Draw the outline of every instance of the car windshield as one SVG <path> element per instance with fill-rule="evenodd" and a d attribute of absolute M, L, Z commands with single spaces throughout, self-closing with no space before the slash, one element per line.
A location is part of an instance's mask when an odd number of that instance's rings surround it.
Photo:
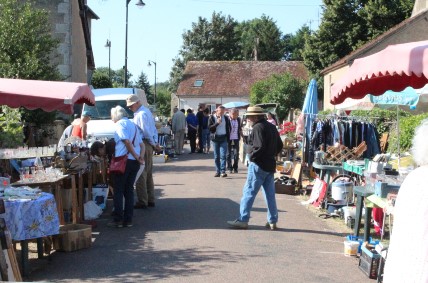
<path fill-rule="evenodd" d="M 89 106 L 85 104 L 84 103 L 83 111 L 88 111 L 91 115 L 91 119 L 96 120 L 106 120 L 111 119 L 111 109 L 117 106 L 118 105 L 122 106 L 127 112 L 128 114 L 128 118 L 133 118 L 134 114 L 133 113 L 130 109 L 126 107 L 126 101 L 124 100 L 108 100 L 104 101 L 96 101 L 96 102 L 95 106 Z"/>

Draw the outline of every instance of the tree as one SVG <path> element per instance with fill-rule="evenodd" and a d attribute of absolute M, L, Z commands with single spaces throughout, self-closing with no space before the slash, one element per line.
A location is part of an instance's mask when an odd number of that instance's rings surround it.
<path fill-rule="evenodd" d="M 154 102 L 154 94 L 152 91 L 146 75 L 144 72 L 141 72 L 140 76 L 138 77 L 138 81 L 136 82 L 135 87 L 142 89 L 143 89 L 146 95 L 147 101 L 149 104 L 153 104 Z"/>
<path fill-rule="evenodd" d="M 276 112 L 279 120 L 284 120 L 291 108 L 302 108 L 307 82 L 303 80 L 294 78 L 289 72 L 281 75 L 276 74 L 264 80 L 257 82 L 251 87 L 250 94 L 250 100 L 251 104 L 268 103 L 277 103 L 278 105 Z"/>
<path fill-rule="evenodd" d="M 61 76 L 56 67 L 57 67 L 50 58 L 54 53 L 58 45 L 59 41 L 53 38 L 51 28 L 49 22 L 48 14 L 45 10 L 37 9 L 28 2 L 23 4 L 19 1 L 11 0 L 0 0 L 0 77 L 28 79 L 55 80 L 60 80 Z"/>
<path fill-rule="evenodd" d="M 192 24 L 192 29 L 183 33 L 183 44 L 179 52 L 179 56 L 174 59 L 174 65 L 172 70 L 170 73 L 170 90 L 174 92 L 176 91 L 186 64 L 188 61 L 195 60 L 204 60 L 208 61 L 217 60 L 235 60 L 239 58 L 240 54 L 238 48 L 238 37 L 235 29 L 238 23 L 231 16 L 224 16 L 220 13 L 213 12 L 210 22 L 205 18 L 199 17 L 197 22 Z"/>
<path fill-rule="evenodd" d="M 320 71 L 358 48 L 365 43 L 399 23 L 409 16 L 413 6 L 414 0 L 401 0 L 397 1 L 379 0 L 324 0 L 323 15 L 319 30 L 309 37 L 303 53 L 304 60 L 306 66 L 312 74 L 319 74 Z"/>
<path fill-rule="evenodd" d="M 303 54 L 304 63 L 309 71 L 311 76 L 317 78 L 319 88 L 322 88 L 323 84 L 320 72 L 327 67 L 357 49 L 377 35 L 386 31 L 409 16 L 411 12 L 412 4 L 415 0 L 401 0 L 397 1 L 379 0 L 324 0 L 323 13 L 322 20 L 318 30 L 307 38 Z M 319 94 L 323 93 L 322 89 L 319 89 Z"/>
<path fill-rule="evenodd" d="M 156 101 L 158 113 L 163 116 L 168 117 L 171 115 L 171 92 L 168 91 L 168 83 L 160 83 L 158 84 L 157 85 L 157 94 Z"/>
<path fill-rule="evenodd" d="M 303 52 L 307 38 L 311 35 L 311 31 L 307 25 L 303 25 L 295 34 L 288 34 L 283 37 L 284 47 L 285 45 L 284 59 L 287 61 L 303 61 Z"/>
<path fill-rule="evenodd" d="M 92 77 L 91 84 L 94 88 L 112 88 L 113 86 L 112 82 L 109 77 L 109 75 L 108 68 L 102 67 L 101 68 L 97 68 L 94 72 Z"/>
<path fill-rule="evenodd" d="M 276 61 L 283 58 L 285 50 L 281 32 L 273 19 L 263 14 L 261 18 L 257 18 L 249 21 L 245 21 L 239 24 L 236 29 L 240 36 L 239 45 L 240 43 L 240 52 L 243 60 L 254 60 L 257 53 L 257 60 L 264 61 Z"/>
<path fill-rule="evenodd" d="M 414 5 L 415 0 L 399 0 L 395 1 L 385 0 L 368 1 L 364 8 L 359 11 L 359 14 L 363 21 L 366 25 L 366 30 L 368 38 L 372 39 L 378 36 L 391 27 L 398 24 L 402 21 L 410 16 Z"/>
<path fill-rule="evenodd" d="M 122 68 L 117 70 L 111 71 L 112 81 L 113 87 L 116 88 L 120 88 L 124 87 L 124 68 L 123 70 Z M 130 80 L 133 75 L 128 71 L 128 87 L 130 88 L 134 87 L 134 82 L 133 82 Z"/>
<path fill-rule="evenodd" d="M 49 23 L 49 15 L 47 11 L 34 7 L 31 2 L 11 0 L 0 0 L 0 77 L 9 78 L 13 78 L 56 81 L 62 79 L 54 60 L 50 60 L 58 55 L 55 52 L 58 45 L 59 41 L 53 38 L 50 24 Z M 23 108 L 19 110 L 15 109 L 6 111 L 8 117 L 19 117 L 25 121 L 30 121 L 38 126 L 44 123 L 48 123 L 56 118 L 56 112 L 47 113 L 39 109 L 29 111 Z M 3 131 L 10 130 L 9 128 L 3 128 Z"/>

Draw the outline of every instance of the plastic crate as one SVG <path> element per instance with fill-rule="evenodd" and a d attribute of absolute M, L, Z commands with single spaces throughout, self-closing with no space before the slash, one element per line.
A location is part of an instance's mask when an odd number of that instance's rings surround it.
<path fill-rule="evenodd" d="M 362 250 L 359 263 L 359 269 L 363 271 L 369 278 L 373 279 L 377 279 L 378 270 L 380 258 L 381 256 L 373 249 L 372 251 L 368 250 L 364 245 L 361 250 Z"/>
<path fill-rule="evenodd" d="M 362 250 L 362 245 L 364 241 L 364 240 L 363 236 L 358 236 L 358 237 L 353 235 L 349 235 L 345 238 L 349 241 L 358 241 L 360 244 L 357 252 L 361 254 Z M 369 244 L 374 246 L 378 244 L 379 242 L 378 240 L 374 241 L 371 236 L 370 238 L 369 236 L 368 242 Z"/>

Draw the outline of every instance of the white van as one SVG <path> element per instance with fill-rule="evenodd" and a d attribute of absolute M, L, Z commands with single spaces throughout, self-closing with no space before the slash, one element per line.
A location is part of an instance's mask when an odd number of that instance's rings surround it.
<path fill-rule="evenodd" d="M 114 124 L 111 118 L 111 109 L 119 105 L 123 107 L 128 113 L 128 118 L 133 119 L 133 112 L 126 107 L 126 99 L 129 95 L 134 94 L 138 95 L 143 105 L 148 106 L 146 97 L 144 90 L 135 88 L 106 88 L 102 89 L 93 89 L 92 92 L 94 93 L 96 102 L 94 106 L 83 105 L 82 111 L 89 111 L 91 118 L 87 125 L 87 133 L 89 137 L 94 137 L 99 140 L 107 140 L 114 137 Z"/>

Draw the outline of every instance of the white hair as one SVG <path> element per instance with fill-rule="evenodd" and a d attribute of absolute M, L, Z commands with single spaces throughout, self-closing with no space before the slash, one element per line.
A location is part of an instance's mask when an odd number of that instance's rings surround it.
<path fill-rule="evenodd" d="M 118 106 L 115 107 L 111 109 L 111 117 L 114 122 L 116 122 L 123 118 L 123 117 L 127 117 L 127 113 L 126 110 L 122 107 L 118 105 Z"/>
<path fill-rule="evenodd" d="M 412 148 L 411 150 L 415 163 L 420 166 L 424 165 L 428 165 L 428 143 L 426 139 L 427 139 L 428 133 L 428 119 L 424 119 L 421 123 L 415 130 L 415 132 L 412 143 Z"/>

